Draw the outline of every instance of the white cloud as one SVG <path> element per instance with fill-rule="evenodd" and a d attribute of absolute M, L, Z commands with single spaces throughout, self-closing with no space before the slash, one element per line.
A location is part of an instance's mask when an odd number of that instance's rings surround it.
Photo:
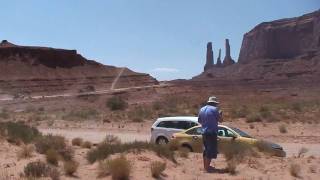
<path fill-rule="evenodd" d="M 150 71 L 154 72 L 158 72 L 171 73 L 175 73 L 181 71 L 179 69 L 173 68 L 162 67 L 158 68 L 155 68 Z"/>

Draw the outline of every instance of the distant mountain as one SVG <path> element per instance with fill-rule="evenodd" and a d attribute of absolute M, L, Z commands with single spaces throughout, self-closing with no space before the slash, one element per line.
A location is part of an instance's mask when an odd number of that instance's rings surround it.
<path fill-rule="evenodd" d="M 192 81 L 214 81 L 218 82 L 230 80 L 235 83 L 240 82 L 275 83 L 280 82 L 277 84 L 288 83 L 294 85 L 311 83 L 320 86 L 320 10 L 298 17 L 278 20 L 270 22 L 265 22 L 258 25 L 253 29 L 244 35 L 238 62 L 224 67 L 214 65 L 192 79 Z"/>
<path fill-rule="evenodd" d="M 157 80 L 147 74 L 134 72 L 126 68 L 116 68 L 118 67 L 104 65 L 92 60 L 88 60 L 80 55 L 76 50 L 69 50 L 44 47 L 22 46 L 16 45 L 5 40 L 0 43 L 0 93 L 16 93 L 20 92 L 29 93 L 39 93 L 56 92 L 77 91 L 89 86 L 102 89 L 108 89 L 117 76 L 121 73 L 119 80 L 115 87 L 124 87 L 150 85 L 157 84 Z"/>

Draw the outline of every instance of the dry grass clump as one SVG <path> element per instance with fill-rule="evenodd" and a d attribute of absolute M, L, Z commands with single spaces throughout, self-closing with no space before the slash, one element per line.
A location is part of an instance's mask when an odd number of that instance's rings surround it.
<path fill-rule="evenodd" d="M 301 169 L 300 165 L 295 163 L 294 163 L 290 165 L 290 170 L 289 168 L 290 174 L 294 177 L 300 178 L 298 177 L 300 177 Z"/>
<path fill-rule="evenodd" d="M 151 162 L 150 167 L 151 172 L 152 176 L 152 177 L 156 178 L 160 178 L 160 177 L 165 170 L 166 168 L 166 163 L 158 161 L 153 161 L 155 162 Z"/>
<path fill-rule="evenodd" d="M 113 180 L 125 180 L 129 179 L 130 174 L 132 170 L 132 165 L 130 161 L 126 159 L 126 157 L 122 155 L 121 156 L 110 160 L 105 160 L 100 162 L 99 165 L 99 174 L 97 174 L 101 177 L 109 175 L 111 175 Z"/>
<path fill-rule="evenodd" d="M 278 126 L 280 133 L 287 133 L 288 132 L 286 126 L 283 124 Z"/>
<path fill-rule="evenodd" d="M 168 146 L 160 146 L 152 143 L 135 141 L 137 142 L 124 143 L 122 144 L 111 144 L 105 143 L 105 142 L 98 145 L 97 148 L 91 149 L 87 154 L 87 160 L 91 163 L 93 163 L 98 160 L 102 160 L 107 158 L 111 155 L 113 154 L 126 152 L 134 150 L 137 151 L 145 150 L 149 150 L 155 152 L 158 156 L 167 158 L 174 162 L 176 162 L 174 155 L 174 152 L 170 150 Z"/>
<path fill-rule="evenodd" d="M 75 161 L 64 161 L 64 165 L 63 168 L 64 166 L 64 171 L 66 175 L 73 176 L 73 175 L 77 170 L 79 166 L 79 163 Z"/>
<path fill-rule="evenodd" d="M 231 117 L 236 118 L 244 118 L 248 116 L 250 112 L 247 106 L 244 105 L 240 107 L 235 107 L 231 109 Z"/>
<path fill-rule="evenodd" d="M 27 164 L 24 168 L 24 175 L 29 179 L 35 179 L 43 177 L 49 177 L 53 180 L 58 180 L 60 179 L 60 175 L 59 171 L 55 168 L 51 167 L 44 163 L 40 161 L 34 161 L 36 162 L 31 162 Z"/>
<path fill-rule="evenodd" d="M 92 145 L 93 144 L 89 141 L 84 141 L 82 144 L 82 148 L 84 148 L 91 149 Z"/>
<path fill-rule="evenodd" d="M 40 136 L 41 136 L 40 132 L 35 128 L 18 122 L 6 122 L 4 123 L 0 123 L 0 130 L 2 131 L 2 135 L 6 137 L 7 137 L 8 142 L 17 144 L 21 144 L 21 142 L 25 143 L 26 144 L 30 143 Z"/>
<path fill-rule="evenodd" d="M 65 138 L 63 136 L 45 135 L 40 138 L 39 137 L 35 143 L 37 153 L 38 151 L 41 155 L 42 154 L 46 153 L 49 149 L 55 150 L 64 160 L 70 160 L 73 158 L 74 154 L 74 152 L 72 148 L 68 146 L 67 146 Z"/>
<path fill-rule="evenodd" d="M 184 158 L 188 158 L 189 156 L 189 152 L 190 150 L 186 147 L 181 147 L 180 149 L 179 147 L 178 153 L 180 157 Z"/>
<path fill-rule="evenodd" d="M 52 149 L 48 149 L 50 150 L 47 150 L 46 155 L 46 159 L 48 163 L 56 166 L 58 165 L 59 157 L 58 151 L 57 153 L 56 150 Z"/>
<path fill-rule="evenodd" d="M 262 120 L 261 115 L 258 113 L 252 113 L 248 115 L 246 119 L 247 124 L 248 123 L 257 122 L 261 122 Z"/>
<path fill-rule="evenodd" d="M 32 157 L 33 153 L 34 153 L 35 149 L 34 145 L 28 144 L 30 145 L 23 145 L 19 151 L 17 152 L 17 156 L 19 160 L 22 159 L 24 159 Z"/>
<path fill-rule="evenodd" d="M 304 153 L 305 155 L 308 151 L 308 149 L 304 147 L 303 147 L 299 150 L 298 155 L 299 158 L 304 156 Z"/>
<path fill-rule="evenodd" d="M 143 120 L 148 119 L 152 117 L 152 113 L 153 113 L 151 108 L 146 106 L 136 106 L 138 107 L 134 107 L 131 111 L 129 111 L 128 115 L 132 120 L 134 122 L 143 122 Z"/>
<path fill-rule="evenodd" d="M 168 146 L 171 151 L 175 151 L 179 150 L 181 146 L 180 145 L 179 141 L 177 139 L 173 139 L 169 141 Z"/>
<path fill-rule="evenodd" d="M 76 138 L 72 139 L 72 145 L 75 146 L 81 146 L 83 142 L 83 139 L 81 138 Z"/>
<path fill-rule="evenodd" d="M 236 142 L 228 143 L 223 143 L 219 144 L 219 152 L 221 152 L 224 156 L 227 162 L 227 169 L 230 174 L 236 174 L 236 170 L 237 166 L 241 163 L 248 157 L 254 156 L 258 156 L 258 155 L 251 146 L 245 143 L 238 142 L 234 141 Z"/>
<path fill-rule="evenodd" d="M 107 143 L 108 144 L 121 144 L 121 139 L 120 141 L 119 137 L 112 135 L 107 134 L 103 142 Z"/>
<path fill-rule="evenodd" d="M 128 106 L 128 104 L 122 97 L 118 96 L 114 96 L 110 98 L 109 98 L 106 103 L 106 107 L 107 107 L 111 110 L 113 111 L 118 110 L 125 110 Z"/>
<path fill-rule="evenodd" d="M 90 109 L 73 110 L 66 114 L 62 116 L 63 121 L 64 120 L 77 121 L 81 120 L 94 119 L 98 118 L 98 117 L 100 113 L 95 109 L 94 109 L 88 108 Z"/>

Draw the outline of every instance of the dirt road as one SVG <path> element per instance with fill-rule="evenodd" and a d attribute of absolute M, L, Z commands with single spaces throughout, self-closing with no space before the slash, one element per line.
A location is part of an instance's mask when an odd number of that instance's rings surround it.
<path fill-rule="evenodd" d="M 79 137 L 85 140 L 86 140 L 90 141 L 94 143 L 98 143 L 102 141 L 105 137 L 108 134 L 116 136 L 120 138 L 122 142 L 143 141 L 149 141 L 150 139 L 150 134 L 145 133 L 131 132 L 117 132 L 109 131 L 107 134 L 104 130 L 90 129 L 76 129 L 72 130 L 68 129 L 40 129 L 40 131 L 44 134 L 62 135 L 63 136 L 70 140 L 76 137 Z M 282 146 L 287 153 L 287 156 L 292 156 L 297 155 L 300 149 L 304 147 L 308 149 L 308 151 L 305 155 L 311 155 L 320 157 L 320 144 L 300 143 L 280 143 L 282 142 L 278 143 Z"/>

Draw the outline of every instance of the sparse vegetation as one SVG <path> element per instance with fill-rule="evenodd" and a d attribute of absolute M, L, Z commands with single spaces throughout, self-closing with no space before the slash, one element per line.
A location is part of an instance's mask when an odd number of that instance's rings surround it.
<path fill-rule="evenodd" d="M 138 106 L 133 109 L 134 110 L 129 111 L 128 115 L 130 119 L 132 119 L 133 122 L 143 122 L 143 120 L 148 119 L 152 117 L 152 110 L 148 107 L 142 106 Z"/>
<path fill-rule="evenodd" d="M 247 117 L 250 112 L 249 111 L 248 107 L 244 105 L 243 106 L 237 107 L 232 108 L 231 112 L 231 116 L 234 118 L 243 118 Z"/>
<path fill-rule="evenodd" d="M 305 155 L 308 151 L 308 149 L 304 147 L 303 147 L 299 150 L 298 155 L 299 158 L 304 156 L 304 153 Z"/>
<path fill-rule="evenodd" d="M 158 156 L 162 157 L 162 156 L 167 158 L 173 161 L 174 162 L 176 162 L 174 156 L 174 152 L 170 150 L 168 146 L 161 146 L 146 142 L 139 142 L 135 142 L 119 144 L 114 144 L 102 143 L 96 148 L 90 150 L 87 154 L 87 160 L 91 163 L 93 163 L 98 160 L 102 160 L 108 158 L 110 154 L 121 153 L 126 152 L 130 150 L 136 150 L 140 151 L 143 150 L 147 150 L 154 151 Z"/>
<path fill-rule="evenodd" d="M 178 152 L 180 157 L 184 158 L 188 158 L 189 156 L 189 152 L 190 150 L 189 149 L 185 147 L 181 147 L 181 149 L 180 147 Z"/>
<path fill-rule="evenodd" d="M 81 138 L 76 138 L 72 139 L 72 145 L 75 146 L 81 146 L 83 143 L 83 139 Z"/>
<path fill-rule="evenodd" d="M 34 145 L 28 144 L 30 145 L 23 145 L 19 151 L 18 150 L 17 155 L 18 159 L 24 159 L 32 157 L 32 155 L 35 150 Z"/>
<path fill-rule="evenodd" d="M 283 124 L 278 126 L 280 133 L 287 133 L 287 129 L 285 125 Z"/>
<path fill-rule="evenodd" d="M 73 158 L 74 152 L 72 148 L 67 146 L 65 140 L 66 139 L 62 136 L 46 135 L 40 138 L 39 137 L 35 143 L 37 153 L 38 151 L 41 155 L 42 154 L 46 153 L 49 149 L 55 150 L 64 160 L 70 160 Z"/>
<path fill-rule="evenodd" d="M 121 140 L 116 136 L 109 134 L 107 134 L 103 142 L 107 143 L 108 144 L 120 144 L 121 142 Z"/>
<path fill-rule="evenodd" d="M 3 108 L 0 112 L 0 119 L 7 119 L 11 116 L 10 115 L 7 109 Z"/>
<path fill-rule="evenodd" d="M 84 148 L 91 149 L 92 145 L 93 144 L 89 141 L 84 141 L 82 144 L 83 149 Z"/>
<path fill-rule="evenodd" d="M 97 110 L 89 108 L 90 109 L 74 110 L 73 110 L 63 116 L 62 115 L 62 119 L 67 120 L 76 121 L 83 120 L 94 119 L 98 118 L 99 114 L 99 112 Z"/>
<path fill-rule="evenodd" d="M 19 144 L 22 142 L 25 143 L 29 143 L 33 141 L 42 134 L 36 129 L 37 128 L 31 127 L 22 123 L 11 122 L 7 122 L 5 123 L 0 123 L 0 129 L 4 130 L 3 131 L 5 137 L 6 136 L 8 141 L 12 143 Z"/>
<path fill-rule="evenodd" d="M 40 161 L 34 161 L 36 162 L 31 162 L 26 165 L 24 169 L 24 175 L 29 179 L 44 177 L 49 177 L 53 180 L 58 180 L 60 179 L 60 175 L 59 171 L 55 168 L 51 167 L 44 163 Z"/>
<path fill-rule="evenodd" d="M 112 179 L 117 180 L 125 180 L 129 179 L 130 174 L 132 169 L 132 165 L 130 161 L 126 159 L 126 157 L 122 155 L 120 157 L 109 160 L 106 161 L 108 169 L 112 177 Z"/>
<path fill-rule="evenodd" d="M 262 120 L 262 119 L 260 115 L 261 114 L 256 113 L 252 113 L 247 117 L 246 122 L 248 123 L 257 122 L 261 122 Z"/>
<path fill-rule="evenodd" d="M 301 173 L 301 168 L 299 164 L 293 163 L 290 165 L 290 170 L 289 168 L 290 174 L 294 177 L 295 177 L 299 178 Z"/>
<path fill-rule="evenodd" d="M 114 96 L 110 98 L 109 98 L 106 103 L 106 105 L 110 110 L 114 111 L 119 110 L 123 110 L 127 108 L 128 104 L 121 96 Z"/>
<path fill-rule="evenodd" d="M 66 175 L 72 176 L 77 170 L 79 166 L 79 163 L 75 161 L 64 161 L 64 171 Z"/>
<path fill-rule="evenodd" d="M 59 161 L 59 154 L 55 151 L 57 150 L 52 149 L 48 149 L 50 150 L 47 150 L 46 155 L 46 159 L 48 163 L 53 165 L 57 166 Z"/>
<path fill-rule="evenodd" d="M 156 178 L 160 178 L 160 177 L 165 170 L 166 168 L 166 163 L 165 163 L 158 161 L 153 161 L 155 162 L 151 162 L 150 167 L 151 172 L 152 176 L 152 177 Z"/>

